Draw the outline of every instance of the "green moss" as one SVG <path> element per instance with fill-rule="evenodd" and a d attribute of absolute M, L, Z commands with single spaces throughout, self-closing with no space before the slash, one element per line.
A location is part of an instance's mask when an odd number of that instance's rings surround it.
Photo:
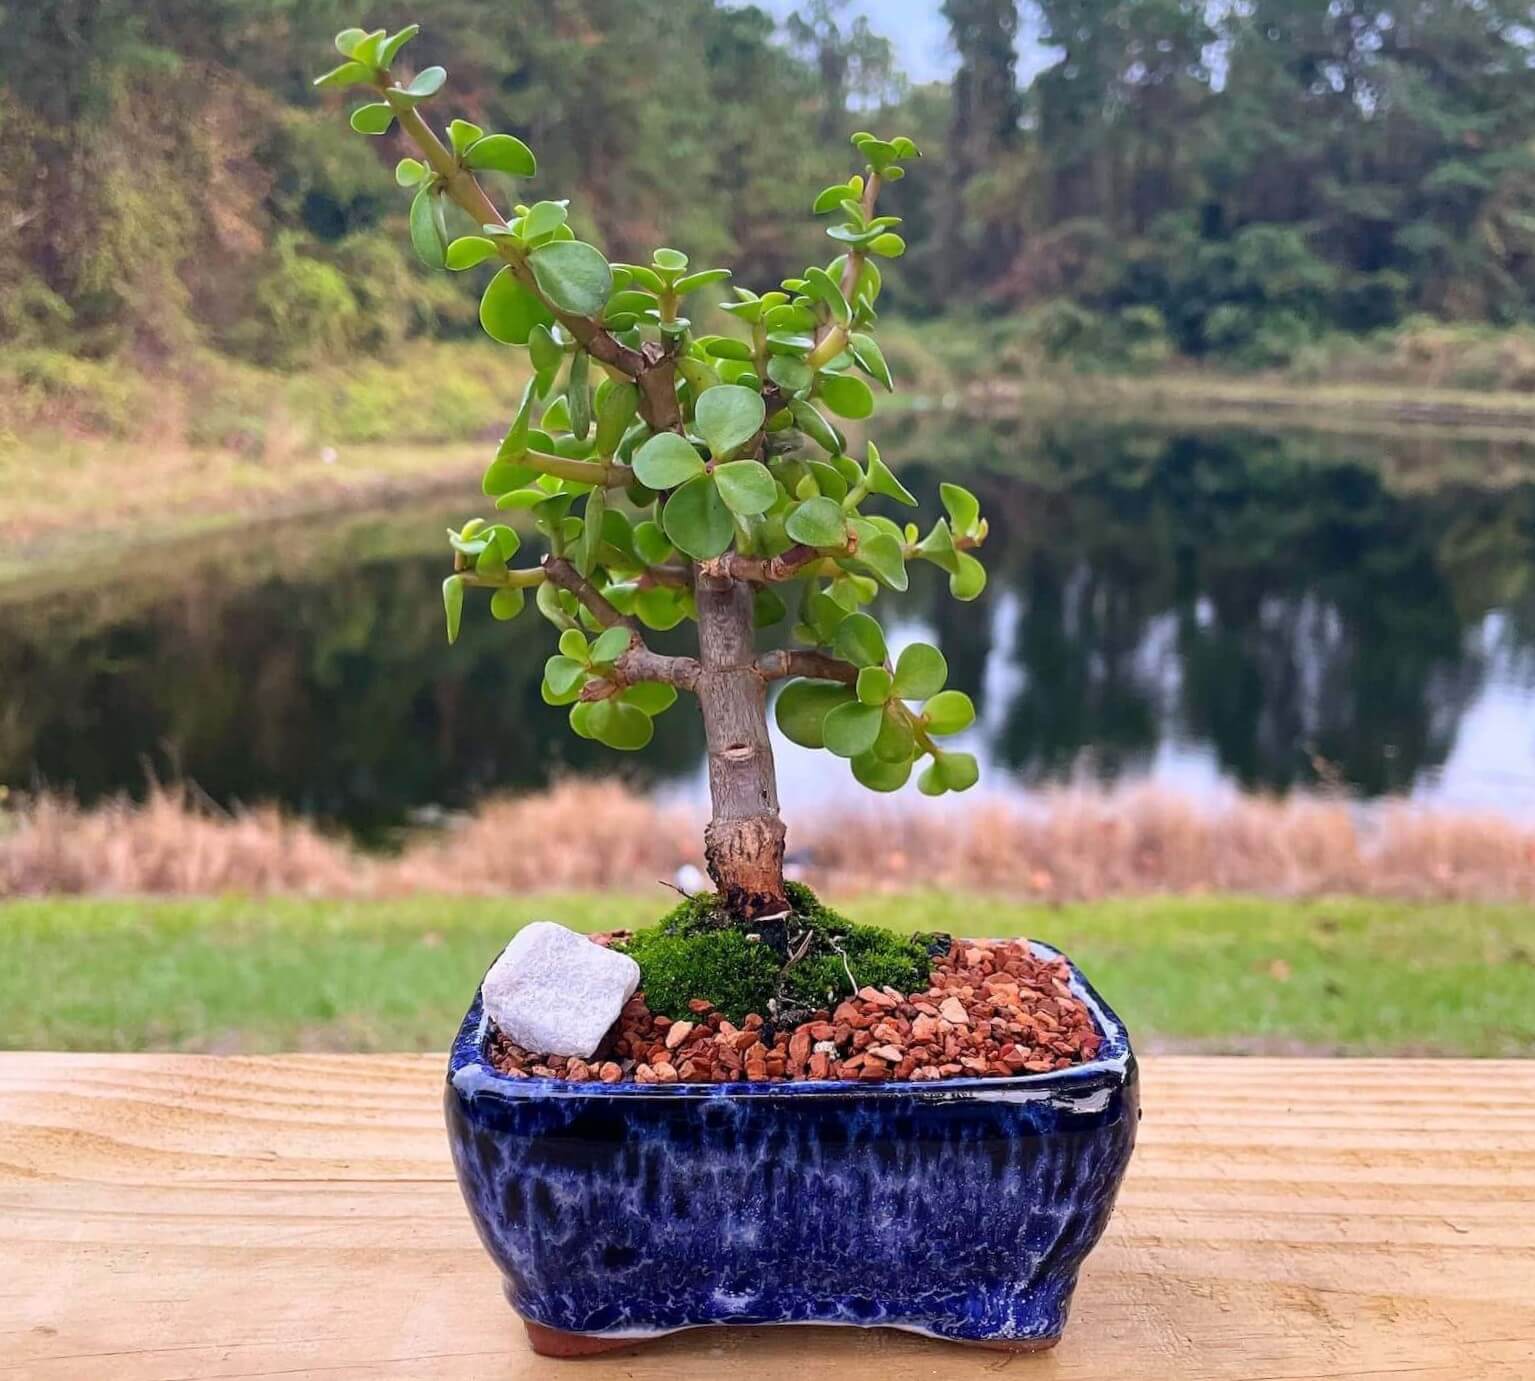
<path fill-rule="evenodd" d="M 624 947 L 641 968 L 641 986 L 651 1010 L 674 1018 L 687 1017 L 690 998 L 705 998 L 734 1022 L 751 1012 L 765 1013 L 777 989 L 780 961 L 770 947 L 748 939 L 745 933 L 732 928 L 698 931 L 692 934 L 669 932 L 664 925 L 637 932 Z"/>
<path fill-rule="evenodd" d="M 906 993 L 926 986 L 931 968 L 928 948 L 921 939 L 872 926 L 856 924 L 824 905 L 804 885 L 789 883 L 787 889 L 795 910 L 788 929 L 788 949 L 796 953 L 805 935 L 810 934 L 809 949 L 788 969 L 766 933 L 757 940 L 731 925 L 715 893 L 702 893 L 683 902 L 655 927 L 637 932 L 625 947 L 641 968 L 641 984 L 652 1010 L 674 1017 L 687 1015 L 689 999 L 706 998 L 733 1021 L 752 1011 L 769 1014 L 769 1002 L 777 998 L 781 1007 L 816 1008 L 833 1005 L 859 987 L 888 985 Z"/>
<path fill-rule="evenodd" d="M 911 936 L 902 936 L 878 927 L 848 923 L 840 934 L 828 935 L 823 948 L 820 935 L 811 953 L 784 974 L 785 996 L 809 1008 L 831 1006 L 862 986 L 893 987 L 904 994 L 927 986 L 931 963 L 925 948 Z"/>

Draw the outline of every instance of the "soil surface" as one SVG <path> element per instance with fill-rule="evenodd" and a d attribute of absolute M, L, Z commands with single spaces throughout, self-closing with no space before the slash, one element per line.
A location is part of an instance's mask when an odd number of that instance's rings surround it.
<path fill-rule="evenodd" d="M 1059 1070 L 1096 1058 L 1101 1041 L 1086 1006 L 1070 992 L 1066 962 L 1039 959 L 1022 940 L 957 942 L 934 960 L 928 989 L 910 995 L 866 986 L 831 1010 L 813 1013 L 809 1019 L 777 1029 L 767 1015 L 752 1013 L 738 1027 L 698 999 L 691 1020 L 673 1020 L 650 1011 L 641 992 L 634 995 L 592 1059 L 546 1057 L 520 1049 L 493 1031 L 488 1046 L 493 1067 L 513 1077 L 552 1077 L 577 1082 L 701 1083 L 824 1080 L 934 1080 L 1002 1077 Z"/>

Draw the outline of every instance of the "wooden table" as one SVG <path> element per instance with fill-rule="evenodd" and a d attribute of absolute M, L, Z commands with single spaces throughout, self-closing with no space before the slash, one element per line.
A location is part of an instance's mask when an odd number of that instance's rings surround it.
<path fill-rule="evenodd" d="M 957 1348 L 898 1333 L 826 1329 L 708 1330 L 581 1362 L 535 1359 L 469 1226 L 453 1180 L 438 1111 L 442 1060 L 435 1057 L 212 1057 L 0 1054 L 0 1377 L 45 1381 L 284 1377 L 353 1378 L 706 1378 L 950 1378 L 1005 1373 L 1032 1378 L 1295 1381 L 1305 1378 L 1535 1378 L 1535 1064 L 1166 1058 L 1145 1061 L 1143 1136 L 1108 1237 L 1087 1265 L 1064 1343 L 1051 1353 L 1026 1358 Z"/>

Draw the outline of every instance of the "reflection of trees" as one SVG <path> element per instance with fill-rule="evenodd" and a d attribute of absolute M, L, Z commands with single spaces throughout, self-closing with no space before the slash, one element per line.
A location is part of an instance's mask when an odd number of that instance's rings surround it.
<path fill-rule="evenodd" d="M 989 707 L 997 760 L 1036 780 L 1084 766 L 1109 779 L 1146 761 L 1169 729 L 1208 743 L 1227 772 L 1246 785 L 1284 787 L 1312 777 L 1314 753 L 1364 792 L 1403 789 L 1449 754 L 1460 718 L 1495 656 L 1506 674 L 1535 675 L 1535 488 L 1482 489 L 1465 482 L 1395 492 L 1384 467 L 1339 456 L 1345 444 L 1229 432 L 1166 438 L 1114 427 L 1048 425 L 1020 438 L 951 428 L 948 443 L 972 449 L 902 473 L 933 513 L 940 477 L 976 487 L 993 525 L 987 595 L 971 606 L 950 601 L 941 573 L 915 562 L 909 600 L 881 600 L 881 616 L 913 615 L 931 627 L 950 664 L 952 684 L 978 695 L 996 634 L 1010 650 L 1019 687 L 1010 705 Z M 444 647 L 438 593 L 442 559 L 364 532 L 333 540 L 288 545 L 243 588 L 218 571 L 173 569 L 129 588 L 0 607 L 0 782 L 24 783 L 34 771 L 89 798 L 144 780 L 146 752 L 225 801 L 274 799 L 370 830 L 388 827 L 420 803 L 461 804 L 488 787 L 532 788 L 564 769 L 667 775 L 692 768 L 702 748 L 697 718 L 687 701 L 658 720 L 654 751 L 622 758 L 575 737 L 537 692 L 550 631 L 532 612 L 500 625 L 476 607 L 455 650 Z M 1474 634 L 1492 609 L 1503 611 L 1486 648 Z M 436 515 L 406 524 L 412 532 L 440 528 Z M 337 557 L 372 552 L 359 572 Z"/>
<path fill-rule="evenodd" d="M 1511 610 L 1506 636 L 1530 648 L 1529 558 L 1535 551 L 1535 502 L 1529 489 L 1493 494 L 1458 487 L 1407 496 L 1386 490 L 1378 467 L 1319 457 L 1317 443 L 1241 434 L 1151 438 L 1123 430 L 1047 430 L 1016 463 L 984 463 L 976 480 L 997 532 L 988 556 L 1021 600 L 1015 652 L 1024 685 L 1003 721 L 997 756 L 1029 776 L 1055 776 L 1084 764 L 1107 779 L 1155 751 L 1163 718 L 1212 746 L 1224 768 L 1247 786 L 1285 787 L 1314 777 L 1318 762 L 1366 793 L 1406 789 L 1421 771 L 1444 762 L 1463 710 L 1480 687 L 1485 666 L 1466 629 L 1494 606 Z"/>
<path fill-rule="evenodd" d="M 89 799 L 143 779 L 147 750 L 222 801 L 272 799 L 368 830 L 393 824 L 421 803 L 463 804 L 488 787 L 537 787 L 563 769 L 669 774 L 693 763 L 702 743 L 695 719 L 683 704 L 657 721 L 657 743 L 641 758 L 623 759 L 569 733 L 562 712 L 541 702 L 541 665 L 551 649 L 546 624 L 530 611 L 510 625 L 467 616 L 457 648 L 445 649 L 437 594 L 442 562 L 435 556 L 372 565 L 313 584 L 273 580 L 241 591 L 205 584 L 157 604 L 134 620 L 69 640 L 60 608 L 6 611 L 0 680 L 14 688 L 0 724 L 0 780 L 16 781 L 32 771 Z"/>
<path fill-rule="evenodd" d="M 1106 782 L 1148 758 L 1158 739 L 1153 689 L 1146 685 L 1136 659 L 1144 637 L 1147 614 L 1135 585 L 1122 579 L 1124 573 L 1083 564 L 1068 570 L 1038 551 L 1020 576 L 1016 654 L 1024 682 L 1004 718 L 997 750 L 1000 760 L 1034 778 L 1067 776 L 1083 750 L 1091 750 L 1091 769 Z"/>

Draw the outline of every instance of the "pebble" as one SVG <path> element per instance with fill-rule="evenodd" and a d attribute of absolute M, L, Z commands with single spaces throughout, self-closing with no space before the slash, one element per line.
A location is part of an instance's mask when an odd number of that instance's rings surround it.
<path fill-rule="evenodd" d="M 939 1007 L 939 1015 L 944 1019 L 955 1025 L 967 1025 L 969 1021 L 969 1015 L 963 1003 L 956 997 L 945 998 Z"/>
<path fill-rule="evenodd" d="M 586 936 L 554 923 L 541 921 L 527 925 L 515 935 L 482 980 L 481 990 L 485 1014 L 508 1040 L 528 1051 L 590 1059 L 639 985 L 640 967 L 628 956 L 595 944 Z"/>

